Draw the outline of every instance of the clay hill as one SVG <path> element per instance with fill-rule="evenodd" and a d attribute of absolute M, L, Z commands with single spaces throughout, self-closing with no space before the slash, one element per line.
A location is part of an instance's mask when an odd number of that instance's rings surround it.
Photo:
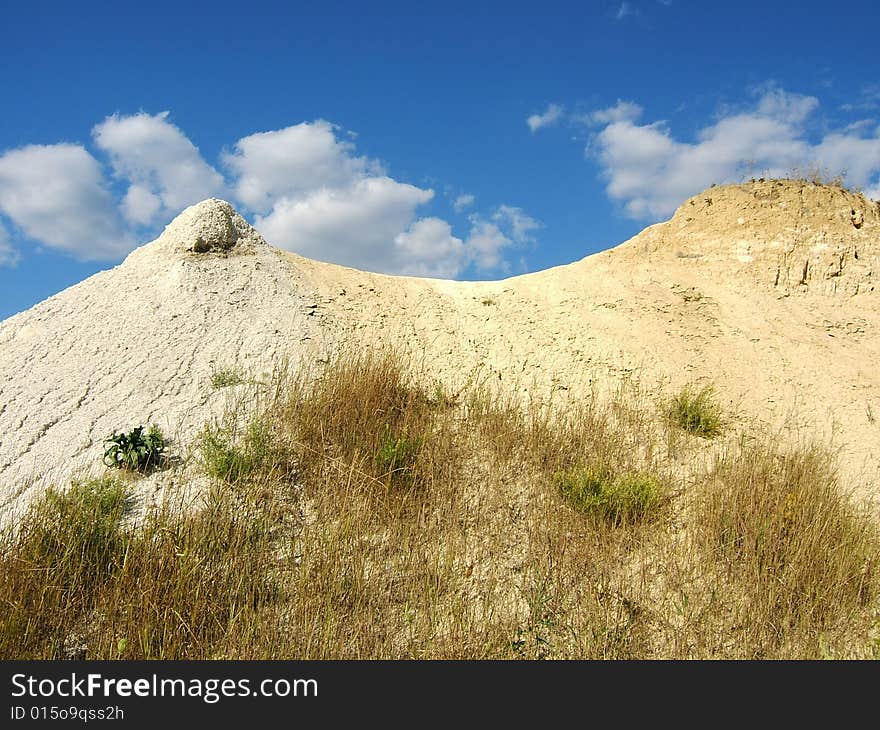
<path fill-rule="evenodd" d="M 76 472 L 100 469 L 103 439 L 112 431 L 155 422 L 182 448 L 211 416 L 221 412 L 230 389 L 212 390 L 211 376 L 227 367 L 260 374 L 284 358 L 293 363 L 320 361 L 351 342 L 390 343 L 413 355 L 413 362 L 453 385 L 480 379 L 530 398 L 578 397 L 623 378 L 635 378 L 659 398 L 690 382 L 714 384 L 727 412 L 794 435 L 829 438 L 840 447 L 845 476 L 862 496 L 880 496 L 880 205 L 845 189 L 796 181 L 774 180 L 711 188 L 685 202 L 670 220 L 650 227 L 619 246 L 566 266 L 500 281 L 472 283 L 377 275 L 304 259 L 271 246 L 226 202 L 210 199 L 181 212 L 158 239 L 137 249 L 119 266 L 100 273 L 0 323 L 0 510 L 7 513 L 49 484 L 62 484 Z"/>

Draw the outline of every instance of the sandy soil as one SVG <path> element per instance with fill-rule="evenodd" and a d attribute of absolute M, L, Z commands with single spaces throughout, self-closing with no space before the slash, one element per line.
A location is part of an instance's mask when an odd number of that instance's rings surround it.
<path fill-rule="evenodd" d="M 620 246 L 563 267 L 495 282 L 458 282 L 377 275 L 304 259 L 269 246 L 227 203 L 211 199 L 184 211 L 157 240 L 136 250 L 124 262 L 0 323 L 0 509 L 21 505 L 48 483 L 63 484 L 74 472 L 99 469 L 103 438 L 112 430 L 155 421 L 183 447 L 210 416 L 220 413 L 229 394 L 210 388 L 211 373 L 233 365 L 253 373 L 268 371 L 279 358 L 308 362 L 354 342 L 390 342 L 408 351 L 423 370 L 453 385 L 478 380 L 515 390 L 527 398 L 580 397 L 619 378 L 636 377 L 660 399 L 687 382 L 714 383 L 729 412 L 742 422 L 754 421 L 798 435 L 832 437 L 840 448 L 846 478 L 862 497 L 880 496 L 880 205 L 838 188 L 791 181 L 760 182 L 712 188 L 685 202 L 669 222 L 654 225 Z"/>

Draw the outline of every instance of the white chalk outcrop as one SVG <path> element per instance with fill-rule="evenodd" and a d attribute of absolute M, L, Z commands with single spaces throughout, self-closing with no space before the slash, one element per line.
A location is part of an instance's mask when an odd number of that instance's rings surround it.
<path fill-rule="evenodd" d="M 222 394 L 210 389 L 212 372 L 230 365 L 258 372 L 271 366 L 273 356 L 283 349 L 294 357 L 320 338 L 310 335 L 318 326 L 310 308 L 312 293 L 303 285 L 294 260 L 271 247 L 227 202 L 211 199 L 182 211 L 156 241 L 136 249 L 120 266 L 97 274 L 0 324 L 0 510 L 15 503 L 29 488 L 65 483 L 72 475 L 100 471 L 103 440 L 112 430 L 127 430 L 140 424 L 156 423 L 175 440 L 175 448 L 182 448 L 210 416 L 222 407 Z"/>

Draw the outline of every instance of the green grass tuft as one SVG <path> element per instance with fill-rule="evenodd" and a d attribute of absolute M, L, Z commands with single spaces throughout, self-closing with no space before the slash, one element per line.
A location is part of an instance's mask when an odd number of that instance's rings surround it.
<path fill-rule="evenodd" d="M 723 425 L 722 411 L 715 398 L 715 391 L 713 385 L 705 386 L 698 390 L 693 385 L 687 385 L 672 400 L 667 409 L 667 414 L 670 420 L 686 432 L 705 438 L 713 438 L 721 432 Z"/>
<path fill-rule="evenodd" d="M 389 484 L 412 486 L 414 479 L 414 468 L 425 440 L 420 436 L 398 435 L 388 426 L 386 426 L 376 459 L 380 475 L 387 479 Z"/>
<path fill-rule="evenodd" d="M 555 473 L 554 481 L 562 496 L 575 508 L 587 514 L 597 516 L 616 525 L 648 521 L 657 516 L 659 508 L 666 502 L 666 490 L 661 480 L 650 474 L 639 472 L 617 472 L 602 463 L 575 467 Z"/>
<path fill-rule="evenodd" d="M 207 426 L 200 435 L 197 444 L 203 467 L 208 475 L 231 485 L 239 484 L 253 478 L 260 473 L 267 474 L 281 470 L 288 474 L 294 470 L 290 455 L 273 433 L 270 423 L 264 418 L 255 417 L 248 424 L 243 433 L 239 434 L 233 427 L 214 424 Z"/>

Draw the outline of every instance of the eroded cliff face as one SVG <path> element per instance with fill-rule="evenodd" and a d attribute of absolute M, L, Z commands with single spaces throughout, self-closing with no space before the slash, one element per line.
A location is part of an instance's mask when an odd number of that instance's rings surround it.
<path fill-rule="evenodd" d="M 779 295 L 816 294 L 847 297 L 877 291 L 880 260 L 880 204 L 841 187 L 788 180 L 763 180 L 751 183 L 714 187 L 686 201 L 667 224 L 661 224 L 662 236 L 651 246 L 652 251 L 701 260 L 734 276 L 772 287 Z"/>

